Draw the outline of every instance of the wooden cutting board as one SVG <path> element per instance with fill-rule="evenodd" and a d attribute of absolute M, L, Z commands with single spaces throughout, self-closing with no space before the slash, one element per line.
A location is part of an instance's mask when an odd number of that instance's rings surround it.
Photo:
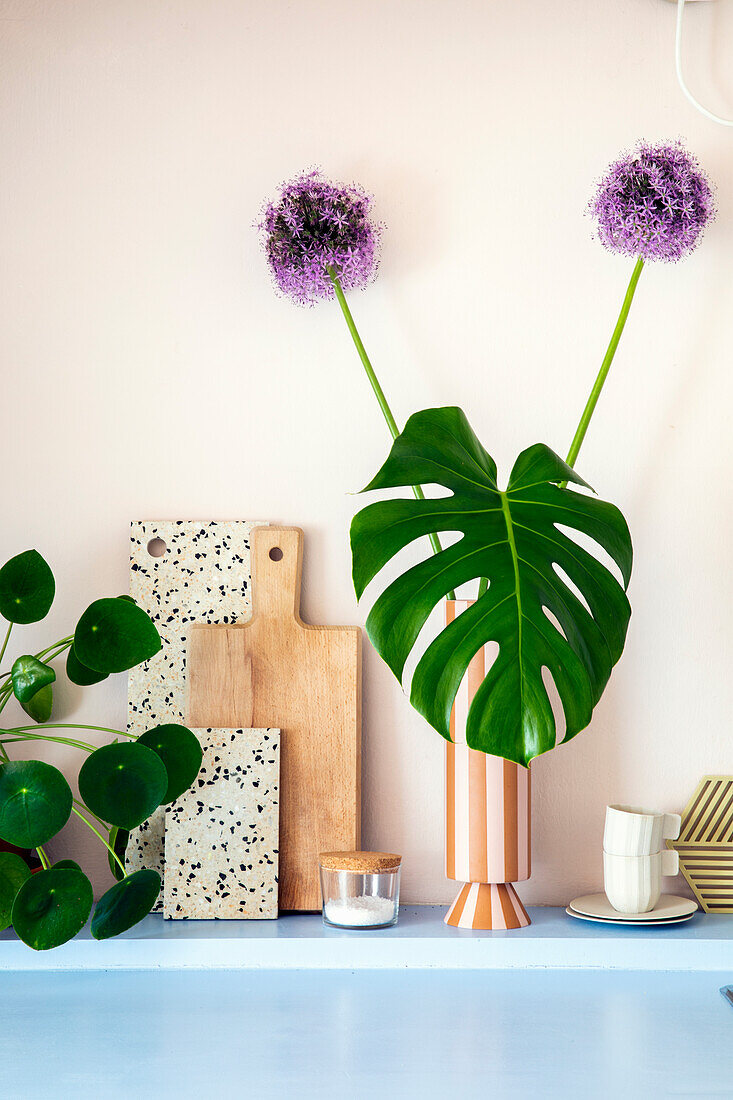
<path fill-rule="evenodd" d="M 253 609 L 251 621 L 231 626 L 194 625 L 189 633 L 187 722 L 193 727 L 278 727 L 281 733 L 281 783 L 279 905 L 281 910 L 314 910 L 320 907 L 318 856 L 320 851 L 358 849 L 360 842 L 361 633 L 358 627 L 313 626 L 302 622 L 299 613 L 303 534 L 299 528 L 261 527 L 253 531 L 251 556 Z"/>

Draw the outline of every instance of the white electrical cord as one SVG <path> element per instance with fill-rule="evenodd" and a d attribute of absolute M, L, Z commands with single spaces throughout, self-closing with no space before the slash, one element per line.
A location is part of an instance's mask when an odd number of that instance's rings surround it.
<path fill-rule="evenodd" d="M 692 105 L 705 116 L 716 123 L 726 126 L 733 126 L 733 119 L 725 119 L 711 112 L 698 101 L 689 90 L 684 78 L 682 68 L 682 37 L 685 0 L 677 0 L 676 42 L 675 47 L 676 70 L 678 81 L 683 92 Z"/>

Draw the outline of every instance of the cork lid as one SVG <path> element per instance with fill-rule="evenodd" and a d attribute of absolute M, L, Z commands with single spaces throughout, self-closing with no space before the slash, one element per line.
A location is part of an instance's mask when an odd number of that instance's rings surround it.
<path fill-rule="evenodd" d="M 320 863 L 323 868 L 329 870 L 344 870 L 363 873 L 397 870 L 400 866 L 402 857 L 392 853 L 378 852 L 348 851 L 322 852 L 319 857 Z"/>

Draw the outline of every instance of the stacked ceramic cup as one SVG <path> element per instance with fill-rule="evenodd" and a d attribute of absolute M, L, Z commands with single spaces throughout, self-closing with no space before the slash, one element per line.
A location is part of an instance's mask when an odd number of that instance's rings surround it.
<path fill-rule="evenodd" d="M 677 852 L 662 847 L 665 839 L 676 839 L 680 834 L 681 820 L 679 815 L 637 809 L 625 806 L 607 806 L 604 836 L 604 888 L 610 904 L 620 913 L 644 913 L 653 910 L 660 898 L 663 876 L 677 875 L 679 867 Z"/>

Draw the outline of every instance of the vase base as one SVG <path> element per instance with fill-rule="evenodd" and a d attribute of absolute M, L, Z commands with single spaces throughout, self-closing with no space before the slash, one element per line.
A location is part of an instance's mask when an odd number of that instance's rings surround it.
<path fill-rule="evenodd" d="M 445 924 L 459 928 L 490 930 L 504 930 L 524 927 L 532 923 L 512 884 L 508 883 L 497 884 L 469 883 L 463 885 L 444 919 Z"/>

